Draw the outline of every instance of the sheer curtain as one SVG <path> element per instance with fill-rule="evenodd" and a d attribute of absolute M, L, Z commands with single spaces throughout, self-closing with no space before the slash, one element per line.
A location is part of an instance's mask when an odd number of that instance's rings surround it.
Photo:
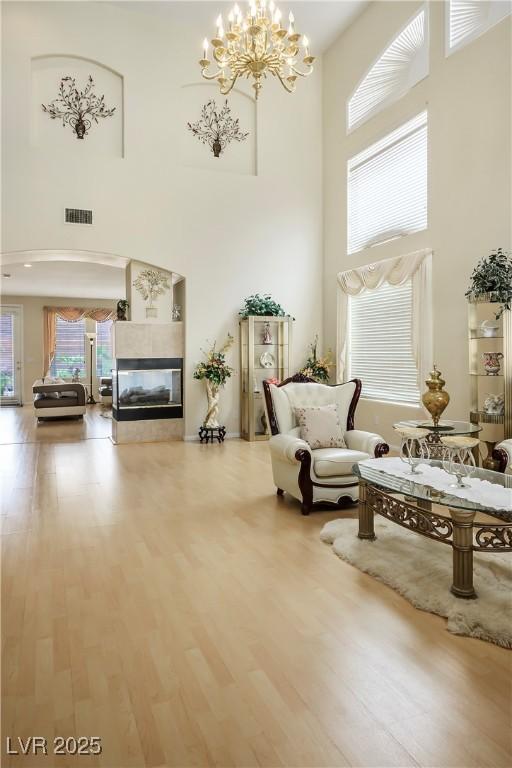
<path fill-rule="evenodd" d="M 364 291 L 376 290 L 385 282 L 395 286 L 412 279 L 413 304 L 412 319 L 412 350 L 418 373 L 418 383 L 421 388 L 432 366 L 432 303 L 431 290 L 432 250 L 424 249 L 410 254 L 376 262 L 362 267 L 347 271 L 338 274 L 338 324 L 337 347 L 337 380 L 343 382 L 346 370 L 348 314 L 348 297 L 360 294 Z"/>
<path fill-rule="evenodd" d="M 100 323 L 108 321 L 116 316 L 115 309 L 97 308 L 55 307 L 44 307 L 43 342 L 43 377 L 48 376 L 55 355 L 56 343 L 56 320 L 57 316 L 69 322 L 76 322 L 85 318 L 90 318 Z"/>

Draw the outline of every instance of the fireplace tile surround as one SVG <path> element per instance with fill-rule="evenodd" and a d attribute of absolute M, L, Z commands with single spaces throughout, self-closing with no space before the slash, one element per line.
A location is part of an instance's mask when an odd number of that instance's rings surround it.
<path fill-rule="evenodd" d="M 129 321 L 119 321 L 113 325 L 113 380 L 112 439 L 114 443 L 151 442 L 183 439 L 184 426 L 183 409 L 183 322 L 161 323 L 137 323 Z"/>

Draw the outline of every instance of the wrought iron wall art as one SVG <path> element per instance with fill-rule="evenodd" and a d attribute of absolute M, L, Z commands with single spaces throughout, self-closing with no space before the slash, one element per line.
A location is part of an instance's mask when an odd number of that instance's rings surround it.
<path fill-rule="evenodd" d="M 230 142 L 234 141 L 241 142 L 246 140 L 250 133 L 240 131 L 239 120 L 232 117 L 227 98 L 223 107 L 219 110 L 213 98 L 202 107 L 201 118 L 195 123 L 187 123 L 187 127 L 198 140 L 210 147 L 215 157 L 218 158 Z"/>
<path fill-rule="evenodd" d="M 82 91 L 78 89 L 74 78 L 67 76 L 61 79 L 59 90 L 59 96 L 47 105 L 42 104 L 42 109 L 53 119 L 61 119 L 64 128 L 67 124 L 73 129 L 78 139 L 83 139 L 88 133 L 93 123 L 98 123 L 100 119 L 113 116 L 116 107 L 107 108 L 104 101 L 104 95 L 98 96 L 93 92 L 94 84 L 93 78 L 89 75 L 86 86 Z"/>

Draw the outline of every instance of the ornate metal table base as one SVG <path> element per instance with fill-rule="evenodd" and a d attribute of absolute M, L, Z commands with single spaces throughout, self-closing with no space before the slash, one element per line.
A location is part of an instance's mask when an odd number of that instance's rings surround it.
<path fill-rule="evenodd" d="M 204 425 L 199 428 L 199 432 L 198 432 L 201 443 L 205 442 L 208 444 L 209 442 L 213 443 L 215 439 L 220 443 L 224 441 L 226 430 L 225 426 L 213 427 L 205 427 Z"/>
<path fill-rule="evenodd" d="M 488 524 L 474 521 L 475 511 L 455 509 L 449 509 L 450 514 L 449 518 L 432 511 L 432 502 L 421 499 L 412 504 L 409 496 L 404 502 L 398 497 L 382 490 L 363 480 L 359 481 L 359 538 L 372 540 L 376 538 L 374 528 L 374 513 L 378 514 L 397 524 L 414 532 L 451 546 L 453 551 L 453 580 L 451 591 L 456 597 L 470 599 L 477 597 L 473 584 L 473 552 L 512 552 L 512 523 Z"/>

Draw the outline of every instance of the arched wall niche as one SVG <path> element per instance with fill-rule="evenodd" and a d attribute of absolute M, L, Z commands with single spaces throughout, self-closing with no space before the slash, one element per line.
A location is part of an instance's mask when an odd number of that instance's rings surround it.
<path fill-rule="evenodd" d="M 178 106 L 178 118 L 180 127 L 179 156 L 181 165 L 216 172 L 226 172 L 257 176 L 257 109 L 255 99 L 240 89 L 234 88 L 227 97 L 220 94 L 218 83 L 201 82 L 182 85 L 180 102 Z M 250 135 L 242 142 L 232 141 L 221 154 L 219 158 L 215 158 L 211 148 L 198 140 L 187 127 L 187 123 L 194 123 L 200 119 L 202 107 L 210 100 L 214 100 L 218 108 L 222 108 L 226 98 L 230 107 L 232 119 L 239 119 L 240 130 Z"/>
<path fill-rule="evenodd" d="M 69 54 L 45 54 L 36 56 L 31 59 L 31 143 L 35 148 L 53 151 L 62 154 L 70 153 L 86 159 L 92 156 L 103 155 L 115 157 L 124 157 L 124 80 L 122 75 L 110 67 L 92 59 Z M 75 78 L 77 90 L 84 90 L 89 75 L 94 79 L 94 93 L 98 96 L 104 95 L 106 108 L 116 107 L 114 114 L 93 124 L 83 139 L 78 139 L 72 128 L 68 125 L 63 126 L 61 119 L 51 119 L 49 115 L 43 111 L 42 104 L 46 105 L 58 97 L 61 79 L 67 76 Z"/>

